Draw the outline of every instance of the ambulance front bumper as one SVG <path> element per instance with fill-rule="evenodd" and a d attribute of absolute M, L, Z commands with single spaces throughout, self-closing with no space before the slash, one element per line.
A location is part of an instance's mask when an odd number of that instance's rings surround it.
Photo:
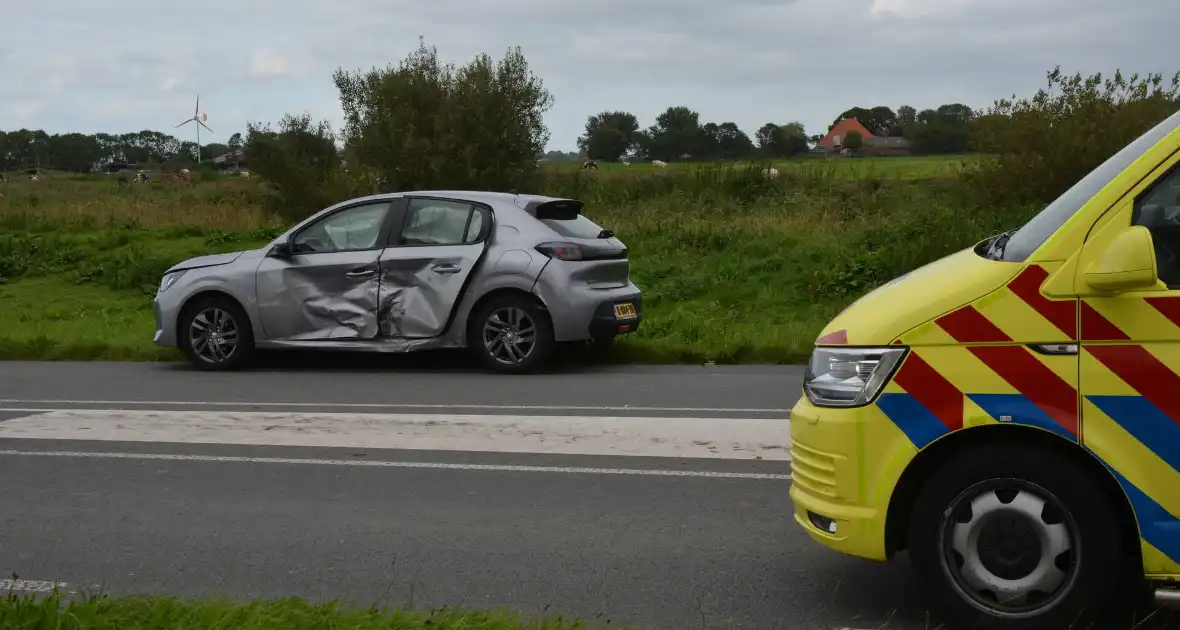
<path fill-rule="evenodd" d="M 843 553 L 875 560 L 886 560 L 885 523 L 891 486 L 883 492 L 876 490 L 881 484 L 870 485 L 865 475 L 876 459 L 866 453 L 866 440 L 874 422 L 889 422 L 875 406 L 847 409 L 820 408 L 812 405 L 804 396 L 791 411 L 792 481 L 789 495 L 794 505 L 794 519 L 814 541 Z"/>

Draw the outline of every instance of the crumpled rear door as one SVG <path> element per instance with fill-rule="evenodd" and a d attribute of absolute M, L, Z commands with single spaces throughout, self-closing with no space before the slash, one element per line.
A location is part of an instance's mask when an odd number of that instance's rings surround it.
<path fill-rule="evenodd" d="M 472 273 L 481 260 L 492 225 L 492 212 L 485 207 L 464 201 L 426 198 L 411 198 L 408 202 L 403 224 L 381 255 L 380 307 L 378 316 L 381 336 L 396 338 L 429 338 L 441 335 Z"/>

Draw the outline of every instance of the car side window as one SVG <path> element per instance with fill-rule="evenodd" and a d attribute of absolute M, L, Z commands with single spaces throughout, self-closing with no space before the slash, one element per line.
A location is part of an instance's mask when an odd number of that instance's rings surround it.
<path fill-rule="evenodd" d="M 1160 279 L 1170 288 L 1180 288 L 1180 168 L 1174 168 L 1136 201 L 1133 224 L 1147 227 L 1151 234 L 1157 262 L 1157 271 Z"/>
<path fill-rule="evenodd" d="M 358 205 L 332 214 L 310 225 L 299 232 L 292 241 L 293 249 L 295 254 L 330 253 L 371 250 L 378 246 L 378 240 L 390 208 L 390 201 Z"/>
<path fill-rule="evenodd" d="M 478 242 L 482 234 L 487 211 L 482 208 L 466 202 L 432 199 L 414 198 L 409 201 L 399 243 L 403 245 L 460 245 Z"/>

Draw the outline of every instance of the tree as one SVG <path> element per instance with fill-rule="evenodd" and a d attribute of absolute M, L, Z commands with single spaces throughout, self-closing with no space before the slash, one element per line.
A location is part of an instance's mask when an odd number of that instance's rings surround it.
<path fill-rule="evenodd" d="M 466 187 L 476 189 L 505 190 L 522 186 L 537 173 L 537 163 L 550 136 L 542 118 L 554 100 L 531 70 L 519 48 L 510 49 L 497 63 L 484 53 L 463 67 L 441 63 L 436 48 L 428 47 L 420 40 L 419 48 L 394 67 L 351 73 L 338 68 L 333 77 L 345 116 L 344 140 L 359 164 L 382 175 L 393 190 Z"/>
<path fill-rule="evenodd" d="M 855 118 L 876 136 L 892 136 L 897 126 L 897 115 L 887 106 L 877 106 L 870 109 L 859 107 L 854 107 L 840 114 L 829 127 L 829 131 L 842 121 Z"/>
<path fill-rule="evenodd" d="M 916 124 L 917 120 L 917 112 L 914 107 L 907 105 L 902 105 L 897 111 L 896 126 L 892 135 L 899 136 L 907 136 L 906 132 Z"/>
<path fill-rule="evenodd" d="M 977 197 L 991 201 L 1015 200 L 1042 203 L 1053 199 L 1134 139 L 1176 111 L 1180 101 L 1180 73 L 1173 75 L 1169 85 L 1161 74 L 1125 75 L 1119 70 L 1109 77 L 1098 73 L 1084 78 L 1081 74 L 1064 75 L 1058 67 L 1047 73 L 1047 86 L 1029 98 L 1000 99 L 981 116 L 972 116 L 972 134 L 975 147 L 989 156 L 974 170 L 968 172 L 969 181 L 977 185 Z M 962 121 L 964 112 L 958 106 L 938 108 L 944 118 Z"/>
<path fill-rule="evenodd" d="M 842 148 L 846 149 L 855 154 L 860 151 L 863 146 L 863 137 L 860 132 L 853 130 L 847 133 L 842 144 Z"/>
<path fill-rule="evenodd" d="M 671 106 L 658 116 L 654 125 L 648 128 L 639 138 L 644 144 L 640 146 L 648 157 L 665 161 L 680 159 L 685 155 L 694 156 L 695 152 L 707 146 L 706 136 L 701 126 L 698 113 L 685 106 Z"/>
<path fill-rule="evenodd" d="M 905 130 L 906 137 L 913 141 L 915 152 L 921 154 L 936 154 L 959 153 L 967 151 L 971 140 L 970 129 L 975 113 L 968 106 L 956 103 L 943 105 L 935 109 L 926 109 L 916 114 L 914 123 L 907 126 Z"/>
<path fill-rule="evenodd" d="M 240 163 L 241 152 L 244 144 L 242 135 L 240 132 L 236 132 L 227 140 L 227 147 L 229 151 L 233 152 L 235 167 L 239 167 Z"/>
<path fill-rule="evenodd" d="M 252 171 L 270 186 L 266 205 L 275 213 L 287 220 L 299 220 L 318 210 L 341 200 L 345 194 L 341 187 L 340 157 L 335 144 L 335 134 L 327 121 L 313 122 L 308 113 L 297 116 L 288 114 L 281 119 L 278 130 L 272 130 L 269 124 L 248 123 L 245 148 Z"/>
<path fill-rule="evenodd" d="M 801 122 L 792 122 L 784 125 L 778 125 L 774 123 L 767 123 L 760 128 L 756 135 L 757 140 L 760 151 L 769 157 L 782 158 L 806 152 L 808 148 L 808 138 Z"/>
<path fill-rule="evenodd" d="M 633 113 L 619 111 L 605 111 L 589 117 L 585 127 L 585 135 L 577 139 L 577 145 L 591 160 L 617 160 L 632 147 L 636 134 L 639 130 L 639 122 Z"/>

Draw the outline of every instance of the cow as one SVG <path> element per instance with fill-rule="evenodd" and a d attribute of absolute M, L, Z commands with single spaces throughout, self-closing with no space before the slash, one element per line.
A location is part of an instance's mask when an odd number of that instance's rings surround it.
<path fill-rule="evenodd" d="M 665 168 L 669 165 L 665 162 L 660 160 L 653 160 L 651 165 L 655 168 Z"/>
<path fill-rule="evenodd" d="M 583 163 L 582 168 L 584 170 L 598 170 L 598 166 L 596 160 L 588 160 Z"/>

